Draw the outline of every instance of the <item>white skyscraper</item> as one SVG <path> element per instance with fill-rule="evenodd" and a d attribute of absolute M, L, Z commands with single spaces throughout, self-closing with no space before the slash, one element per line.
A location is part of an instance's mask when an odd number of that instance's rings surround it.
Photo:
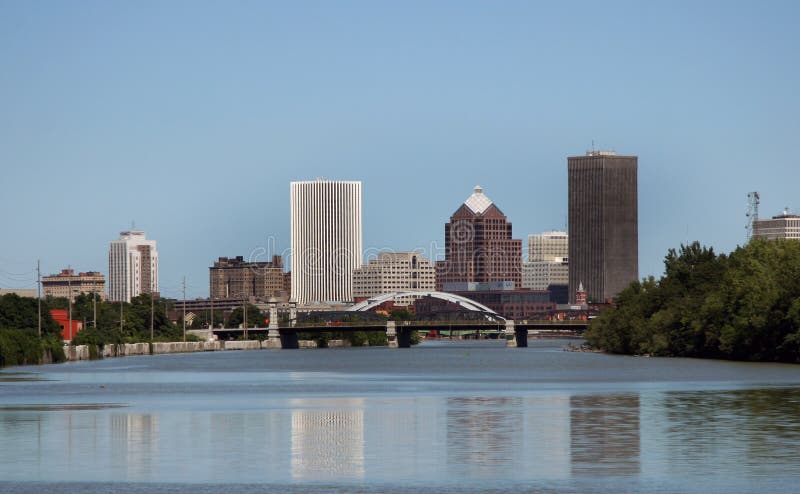
<path fill-rule="evenodd" d="M 158 277 L 158 254 L 155 240 L 146 240 L 144 231 L 121 231 L 119 240 L 115 240 L 110 243 L 108 280 L 109 300 L 130 302 L 131 298 L 135 297 L 143 293 L 155 293 L 159 292 Z"/>
<path fill-rule="evenodd" d="M 352 280 L 354 270 L 362 265 L 361 181 L 332 181 L 318 179 L 314 181 L 291 182 L 291 298 L 300 303 L 337 301 L 348 302 L 353 301 Z"/>

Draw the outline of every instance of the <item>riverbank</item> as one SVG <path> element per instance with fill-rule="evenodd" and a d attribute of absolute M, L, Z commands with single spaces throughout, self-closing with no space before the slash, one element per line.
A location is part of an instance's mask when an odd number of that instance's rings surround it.
<path fill-rule="evenodd" d="M 265 340 L 248 340 L 180 342 L 165 342 L 143 343 L 109 344 L 101 347 L 89 345 L 64 345 L 64 353 L 67 361 L 95 360 L 101 358 L 110 358 L 143 355 L 155 355 L 202 352 L 248 350 L 281 349 L 280 341 Z M 352 347 L 351 343 L 346 340 L 328 340 L 328 348 L 337 348 Z M 313 340 L 299 340 L 299 349 L 307 349 L 318 348 L 318 343 Z"/>

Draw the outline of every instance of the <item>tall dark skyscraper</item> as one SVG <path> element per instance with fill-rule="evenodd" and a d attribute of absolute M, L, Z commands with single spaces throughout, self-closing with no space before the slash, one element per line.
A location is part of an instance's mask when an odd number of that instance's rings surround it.
<path fill-rule="evenodd" d="M 570 301 L 574 302 L 576 289 L 582 283 L 586 291 L 588 300 L 601 302 L 613 298 L 633 281 L 638 279 L 638 211 L 637 176 L 638 158 L 634 156 L 619 156 L 612 152 L 592 151 L 583 156 L 568 157 L 569 219 L 569 281 Z"/>

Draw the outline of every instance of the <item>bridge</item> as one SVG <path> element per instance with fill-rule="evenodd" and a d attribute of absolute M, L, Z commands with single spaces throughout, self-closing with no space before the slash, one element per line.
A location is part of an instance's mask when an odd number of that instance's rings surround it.
<path fill-rule="evenodd" d="M 580 336 L 586 328 L 588 321 L 576 320 L 555 321 L 551 320 L 495 321 L 484 320 L 476 321 L 453 321 L 437 320 L 435 321 L 389 321 L 290 323 L 285 325 L 272 324 L 267 328 L 248 328 L 247 333 L 266 333 L 274 348 L 299 348 L 299 333 L 349 332 L 360 331 L 375 331 L 386 332 L 389 347 L 398 348 L 409 348 L 411 344 L 411 335 L 413 331 L 428 331 L 435 330 L 440 333 L 447 332 L 451 334 L 455 331 L 493 334 L 505 339 L 507 347 L 526 347 L 529 334 L 537 334 L 543 336 Z M 216 335 L 224 337 L 246 333 L 243 328 L 221 328 L 212 330 Z"/>
<path fill-rule="evenodd" d="M 262 332 L 267 332 L 269 346 L 276 348 L 299 348 L 299 333 L 345 332 L 358 331 L 386 331 L 389 347 L 402 348 L 409 348 L 413 331 L 435 330 L 439 332 L 448 331 L 475 331 L 476 333 L 493 334 L 504 337 L 508 347 L 527 347 L 528 331 L 551 335 L 581 335 L 587 326 L 587 321 L 579 320 L 529 320 L 515 321 L 506 319 L 488 307 L 465 297 L 444 292 L 428 291 L 402 291 L 371 298 L 350 307 L 345 312 L 364 312 L 376 307 L 387 301 L 403 297 L 419 297 L 430 296 L 458 304 L 467 311 L 477 313 L 481 319 L 474 320 L 384 321 L 385 320 L 304 322 L 298 321 L 296 304 L 290 303 L 288 322 L 280 325 L 277 302 L 271 299 L 269 310 L 269 328 L 225 329 L 211 329 L 218 336 L 226 336 Z M 328 313 L 319 313 L 323 318 Z"/>

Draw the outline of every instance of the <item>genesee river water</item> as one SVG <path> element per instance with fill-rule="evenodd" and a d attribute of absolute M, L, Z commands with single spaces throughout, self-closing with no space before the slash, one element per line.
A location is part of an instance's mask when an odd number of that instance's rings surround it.
<path fill-rule="evenodd" d="M 620 492 L 798 492 L 800 484 L 800 366 L 682 359 L 639 358 L 563 351 L 566 341 L 530 340 L 531 348 L 506 349 L 503 342 L 428 342 L 411 349 L 364 348 L 352 349 L 239 351 L 135 357 L 35 367 L 13 368 L 0 372 L 0 490 L 18 492 L 138 492 L 156 489 L 167 492 L 305 492 L 312 489 L 339 492 L 511 491 Z"/>

